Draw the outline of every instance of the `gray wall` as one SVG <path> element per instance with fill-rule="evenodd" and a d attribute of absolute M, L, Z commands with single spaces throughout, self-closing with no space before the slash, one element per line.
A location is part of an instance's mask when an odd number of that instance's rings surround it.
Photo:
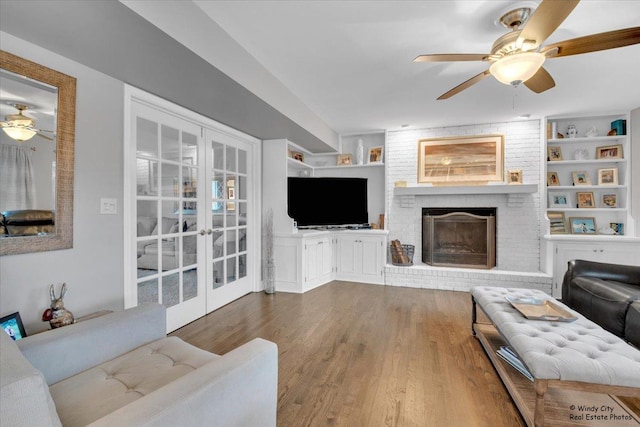
<path fill-rule="evenodd" d="M 78 316 L 102 309 L 122 310 L 124 298 L 123 283 L 123 217 L 121 209 L 123 200 L 123 83 L 117 80 L 5 33 L 0 33 L 0 49 L 39 63 L 77 78 L 77 101 L 75 159 L 74 242 L 73 249 L 0 257 L 0 316 L 19 311 L 29 334 L 49 327 L 39 319 L 49 304 L 48 286 L 55 283 L 57 292 L 62 282 L 66 282 L 69 289 L 65 301 L 66 306 Z M 101 197 L 117 198 L 120 210 L 117 215 L 99 215 L 99 201 Z"/>

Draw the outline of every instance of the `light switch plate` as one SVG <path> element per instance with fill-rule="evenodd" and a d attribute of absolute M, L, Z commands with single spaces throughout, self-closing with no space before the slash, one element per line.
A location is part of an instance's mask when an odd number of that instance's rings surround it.
<path fill-rule="evenodd" d="M 111 198 L 101 198 L 100 201 L 100 214 L 117 214 L 117 199 Z"/>

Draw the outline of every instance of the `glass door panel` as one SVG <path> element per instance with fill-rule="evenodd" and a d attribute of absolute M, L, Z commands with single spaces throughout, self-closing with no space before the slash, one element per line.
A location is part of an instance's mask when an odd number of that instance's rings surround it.
<path fill-rule="evenodd" d="M 243 144 L 214 132 L 209 140 L 208 148 L 212 166 L 209 170 L 211 186 L 211 212 L 212 230 L 211 255 L 209 265 L 211 269 L 210 279 L 207 288 L 207 310 L 210 311 L 252 290 L 247 271 L 247 264 L 250 260 L 247 253 L 248 199 L 250 192 L 248 176 L 250 156 L 248 151 Z"/>
<path fill-rule="evenodd" d="M 198 174 L 206 172 L 200 166 L 198 150 L 203 150 L 203 145 L 199 144 L 201 128 L 191 123 L 146 106 L 134 104 L 135 130 L 136 175 L 135 204 L 137 224 L 136 237 L 136 303 L 159 302 L 167 307 L 167 328 L 172 330 L 203 315 L 206 309 L 206 297 L 197 275 L 203 274 L 198 267 L 199 263 L 198 237 L 200 228 L 198 224 L 204 220 L 198 218 Z"/>

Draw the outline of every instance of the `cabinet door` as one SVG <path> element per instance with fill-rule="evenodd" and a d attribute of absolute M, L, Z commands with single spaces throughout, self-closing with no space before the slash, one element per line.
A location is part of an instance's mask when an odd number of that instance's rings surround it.
<path fill-rule="evenodd" d="M 305 251 L 304 255 L 305 269 L 305 275 L 304 280 L 305 284 L 314 282 L 319 278 L 320 274 L 320 269 L 318 259 L 322 256 L 322 252 L 320 247 L 321 243 L 317 240 L 311 240 L 305 243 Z"/>
<path fill-rule="evenodd" d="M 375 282 L 379 281 L 382 276 L 381 254 L 383 250 L 381 240 L 376 238 L 363 238 L 360 242 L 361 264 L 360 275 L 361 273 L 363 280 Z"/>
<path fill-rule="evenodd" d="M 331 280 L 331 276 L 333 271 L 333 251 L 332 242 L 330 238 L 324 238 L 320 243 L 319 253 L 320 251 L 321 255 L 319 260 L 320 264 L 319 267 L 320 277 L 323 282 L 326 281 Z"/>
<path fill-rule="evenodd" d="M 357 266 L 359 259 L 358 252 L 356 249 L 356 240 L 352 238 L 344 236 L 340 236 L 337 240 L 337 259 L 336 261 L 337 273 L 342 276 L 357 275 Z"/>

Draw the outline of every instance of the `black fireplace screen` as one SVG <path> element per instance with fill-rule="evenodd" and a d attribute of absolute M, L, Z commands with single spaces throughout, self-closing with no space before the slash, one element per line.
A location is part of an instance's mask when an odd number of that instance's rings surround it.
<path fill-rule="evenodd" d="M 438 209 L 423 209 L 422 261 L 428 265 L 490 269 L 496 266 L 496 257 L 495 208 L 467 209 Z"/>

